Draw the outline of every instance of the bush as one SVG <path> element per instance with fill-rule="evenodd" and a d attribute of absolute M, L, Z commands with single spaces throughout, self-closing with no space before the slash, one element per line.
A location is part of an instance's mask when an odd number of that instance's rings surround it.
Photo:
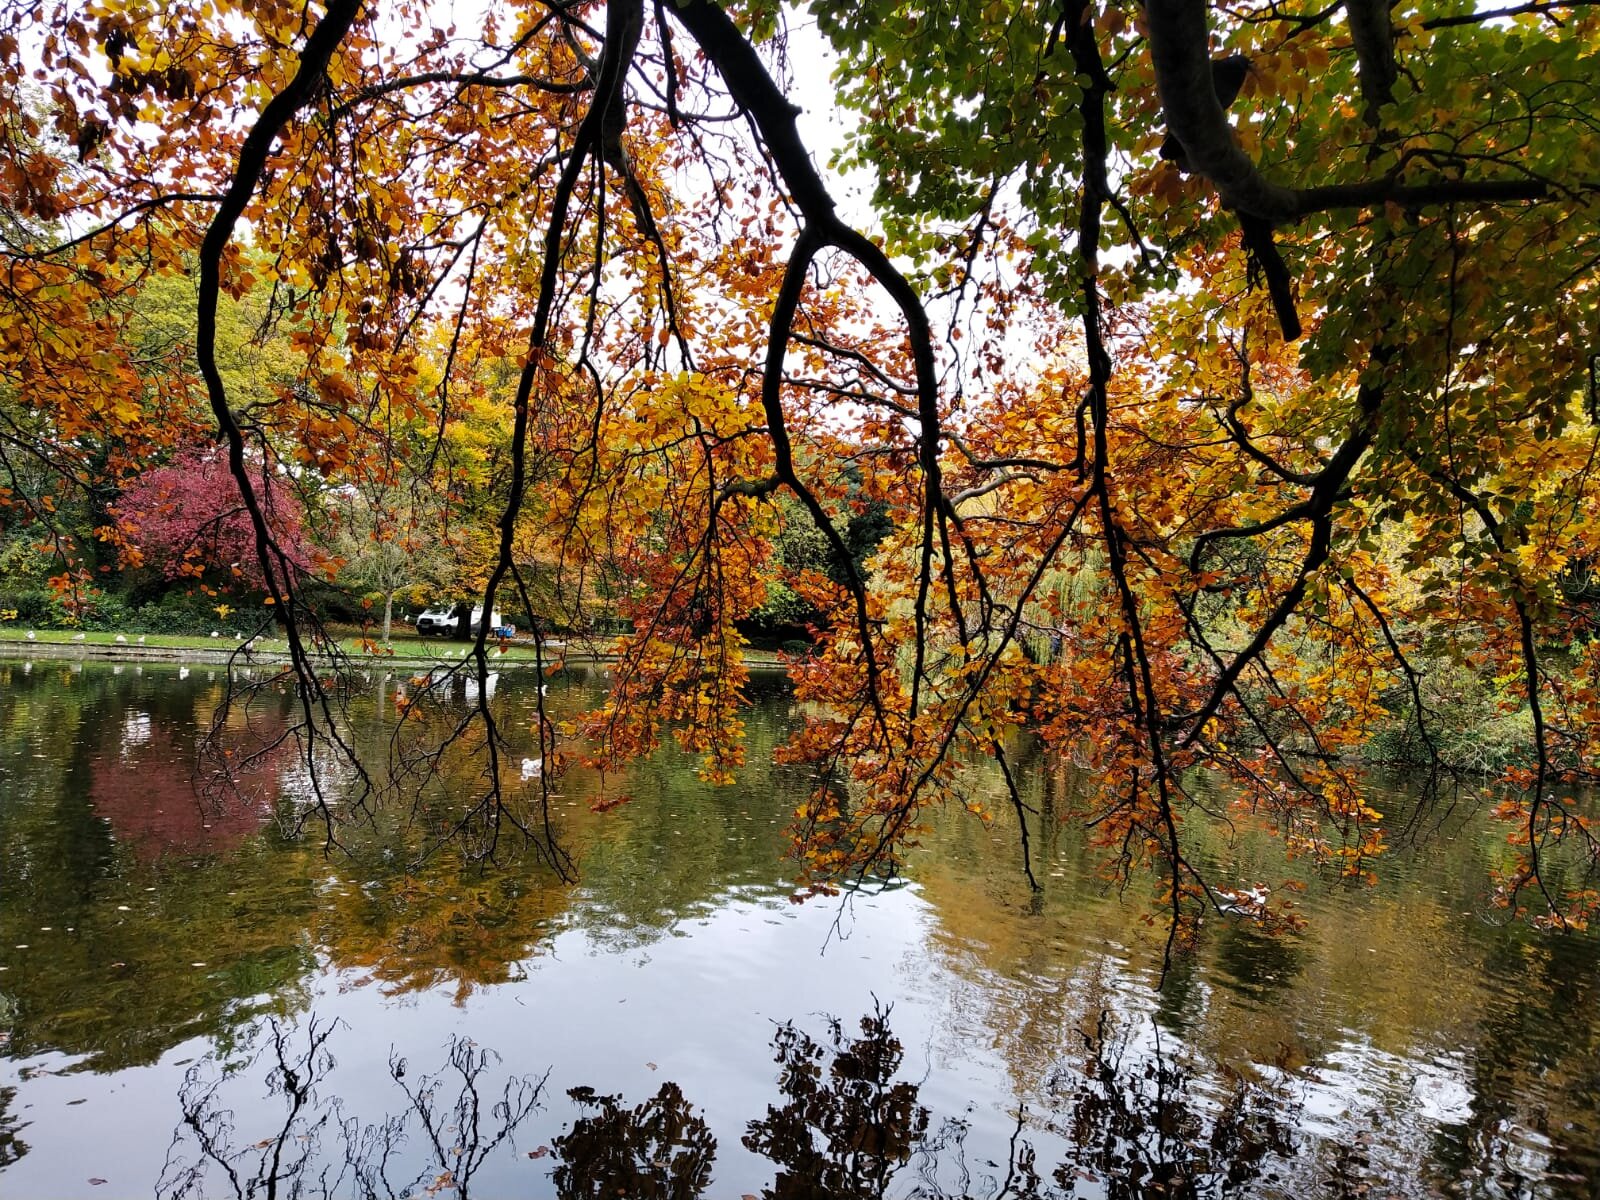
<path fill-rule="evenodd" d="M 1532 742 L 1532 716 L 1525 703 L 1507 703 L 1493 679 L 1443 659 L 1426 660 L 1421 690 L 1427 711 L 1426 724 L 1432 748 L 1419 731 L 1409 689 L 1395 687 L 1383 697 L 1391 719 L 1368 741 L 1363 754 L 1369 761 L 1396 766 L 1421 767 L 1429 764 L 1431 751 L 1450 769 L 1469 773 L 1498 774 L 1513 765 L 1526 764 Z"/>
<path fill-rule="evenodd" d="M 126 624 L 120 627 L 126 632 L 189 635 L 204 635 L 213 630 L 230 633 L 253 634 L 269 621 L 270 609 L 257 604 L 234 603 L 233 598 L 208 596 L 200 592 L 172 591 L 158 600 L 127 613 Z M 220 605 L 229 609 L 225 615 L 218 611 Z"/>
<path fill-rule="evenodd" d="M 103 592 L 92 599 L 80 615 L 79 627 L 87 630 L 104 631 L 122 631 L 130 628 L 135 619 L 134 609 L 123 596 Z"/>
<path fill-rule="evenodd" d="M 17 616 L 4 624 L 30 628 L 51 628 L 64 627 L 69 624 L 68 614 L 51 590 L 38 588 L 19 587 L 10 589 L 0 589 L 0 611 L 15 611 Z"/>

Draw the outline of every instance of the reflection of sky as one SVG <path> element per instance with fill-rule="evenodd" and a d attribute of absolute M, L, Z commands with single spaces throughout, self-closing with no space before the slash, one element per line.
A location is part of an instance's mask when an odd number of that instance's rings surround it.
<path fill-rule="evenodd" d="M 147 713 L 131 711 L 124 718 L 122 737 L 122 746 L 125 759 L 129 753 L 135 746 L 141 746 L 149 742 L 151 735 L 151 716 Z"/>
<path fill-rule="evenodd" d="M 1465 1126 L 1475 1118 L 1481 1104 L 1475 1084 L 1471 1057 L 1457 1050 L 1403 1057 L 1382 1051 L 1354 1033 L 1303 1076 L 1304 1130 L 1336 1144 L 1349 1139 L 1351 1128 L 1361 1131 L 1370 1158 L 1394 1179 L 1410 1177 L 1433 1156 L 1435 1142 L 1443 1128 Z M 1552 1166 L 1552 1144 L 1548 1138 L 1519 1119 L 1496 1120 L 1491 1131 L 1493 1156 L 1509 1172 L 1531 1179 L 1543 1178 Z"/>

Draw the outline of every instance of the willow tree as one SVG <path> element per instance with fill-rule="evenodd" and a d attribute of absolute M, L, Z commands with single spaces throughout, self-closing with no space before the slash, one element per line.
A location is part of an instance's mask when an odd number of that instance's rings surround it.
<path fill-rule="evenodd" d="M 1255 893 L 1219 891 L 1184 854 L 1195 768 L 1225 772 L 1241 803 L 1284 824 L 1292 846 L 1362 873 L 1384 834 L 1345 760 L 1389 710 L 1434 747 L 1428 672 L 1454 659 L 1519 686 L 1531 730 L 1507 808 L 1522 849 L 1502 895 L 1561 922 L 1586 918 L 1596 894 L 1542 873 L 1552 841 L 1597 848 L 1575 791 L 1595 760 L 1600 673 L 1586 609 L 1563 584 L 1593 556 L 1600 17 L 1585 3 L 1206 4 L 1199 0 L 814 4 L 519 0 L 486 7 L 471 27 L 444 26 L 426 3 L 9 3 L 4 4 L 6 315 L 0 370 L 35 422 L 10 426 L 33 457 L 62 456 L 83 421 L 141 425 L 147 414 L 110 402 L 126 364 L 117 301 L 150 275 L 194 271 L 199 387 L 255 525 L 266 596 L 285 617 L 304 698 L 302 737 L 346 744 L 313 665 L 316 625 L 293 559 L 274 543 L 247 461 L 259 453 L 342 482 L 393 468 L 395 425 L 437 432 L 404 456 L 418 479 L 437 479 L 456 423 L 487 405 L 504 414 L 487 604 L 525 588 L 523 546 L 555 565 L 554 604 L 605 577 L 630 622 L 610 703 L 587 724 L 585 754 L 601 762 L 646 751 L 669 729 L 722 780 L 741 764 L 742 620 L 778 576 L 820 614 L 818 651 L 790 668 L 812 716 L 784 753 L 817 766 L 820 786 L 795 825 L 809 880 L 894 867 L 926 804 L 958 795 L 983 812 L 971 764 L 991 758 L 1021 816 L 1006 745 L 1021 724 L 1102 781 L 1081 804 L 1118 875 L 1148 863 L 1176 938 L 1207 905 L 1271 916 Z M 298 383 L 242 420 L 214 360 L 218 297 L 251 287 L 261 273 L 304 361 Z M 849 215 L 801 135 L 796 102 L 845 108 L 857 119 L 839 163 L 873 180 L 871 217 Z M 483 687 L 469 725 L 489 770 L 471 825 L 490 837 L 530 814 L 501 785 L 502 733 Z M 771 552 L 780 499 L 819 530 L 840 569 L 787 571 Z M 786 65 L 787 26 L 815 23 L 833 46 L 833 89 Z M 851 514 L 880 505 L 892 528 L 863 566 L 845 540 Z"/>

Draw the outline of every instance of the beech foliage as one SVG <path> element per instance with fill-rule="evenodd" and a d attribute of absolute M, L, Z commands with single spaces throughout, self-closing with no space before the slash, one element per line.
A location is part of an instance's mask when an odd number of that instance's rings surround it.
<path fill-rule="evenodd" d="M 348 754 L 303 558 L 273 520 L 264 479 L 431 491 L 489 606 L 514 603 L 578 634 L 621 621 L 610 701 L 582 723 L 534 726 L 550 767 L 526 797 L 506 783 L 508 743 L 485 686 L 451 743 L 488 763 L 464 824 L 491 850 L 507 827 L 547 833 L 540 801 L 563 756 L 612 767 L 674 736 L 723 782 L 743 763 L 744 622 L 775 593 L 814 618 L 815 647 L 788 664 L 807 722 L 781 754 L 818 772 L 794 829 L 804 885 L 823 888 L 897 867 L 929 803 L 954 801 L 1027 832 L 1008 747 L 1031 735 L 1097 782 L 1075 801 L 1115 879 L 1148 878 L 1177 945 L 1208 909 L 1292 923 L 1286 890 L 1223 886 L 1187 855 L 1184 828 L 1223 794 L 1233 816 L 1277 823 L 1289 852 L 1361 878 L 1384 847 L 1385 823 L 1351 762 L 1377 729 L 1403 724 L 1427 782 L 1445 779 L 1443 679 L 1472 678 L 1527 727 L 1505 773 L 1512 851 L 1497 887 L 1502 904 L 1557 924 L 1585 922 L 1597 904 L 1590 782 L 1600 733 L 1600 664 L 1586 579 L 1595 556 L 1600 148 L 1600 11 L 1581 0 L 1490 7 L 1446 0 L 1330 4 L 961 0 L 943 4 L 509 0 L 455 20 L 420 0 L 158 4 L 143 0 L 6 0 L 0 7 L 0 467 L 7 517 L 47 528 L 73 488 L 123 485 L 144 463 L 218 447 L 257 545 L 250 575 L 285 623 L 309 762 Z M 293 347 L 294 377 L 265 395 L 235 396 L 216 360 L 219 311 L 265 292 L 263 330 Z M 152 373 L 128 332 L 138 292 L 179 273 L 196 281 L 192 358 Z M 847 112 L 849 136 L 826 170 L 800 133 L 799 107 Z M 821 559 L 775 551 L 800 520 L 826 543 Z M 64 587 L 86 568 L 70 537 L 58 542 Z M 464 669 L 486 680 L 495 647 L 481 637 Z M 870 190 L 870 204 L 844 204 L 842 179 Z M 831 81 L 807 44 L 830 45 Z"/>

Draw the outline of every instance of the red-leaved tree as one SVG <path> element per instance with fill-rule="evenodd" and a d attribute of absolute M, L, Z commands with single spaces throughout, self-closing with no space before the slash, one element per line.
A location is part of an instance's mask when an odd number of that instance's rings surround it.
<path fill-rule="evenodd" d="M 166 578 L 201 577 L 209 572 L 248 587 L 261 587 L 263 582 L 254 529 L 220 448 L 207 448 L 180 456 L 166 465 L 147 472 L 125 490 L 115 509 L 125 566 L 154 565 Z M 257 460 L 252 465 L 258 495 L 262 497 L 266 520 L 278 546 L 298 568 L 309 566 L 311 554 L 306 542 L 300 504 L 290 489 Z"/>

